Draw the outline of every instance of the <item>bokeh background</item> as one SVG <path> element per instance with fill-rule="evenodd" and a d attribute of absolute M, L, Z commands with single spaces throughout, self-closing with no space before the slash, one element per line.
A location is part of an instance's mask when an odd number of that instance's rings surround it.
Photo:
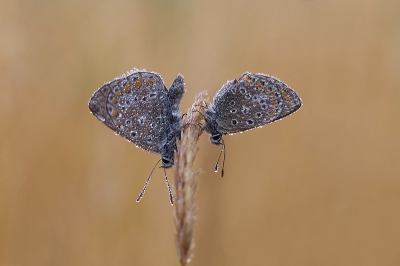
<path fill-rule="evenodd" d="M 211 97 L 228 80 L 240 77 L 245 71 L 266 73 L 277 77 L 297 91 L 303 101 L 303 107 L 295 114 L 261 129 L 226 137 L 227 155 L 224 179 L 212 170 L 220 148 L 210 144 L 206 133 L 200 137 L 196 167 L 203 170 L 197 195 L 198 207 L 192 265 L 400 265 L 400 2 L 396 0 L 321 1 L 311 0 L 279 1 L 187 1 L 181 0 L 105 1 L 22 1 L 2 0 L 0 7 L 0 265 L 178 265 L 174 241 L 173 209 L 169 203 L 162 170 L 156 170 L 145 196 L 138 205 L 135 200 L 158 156 L 141 150 L 117 136 L 89 113 L 87 103 L 92 93 L 104 83 L 135 67 L 159 72 L 168 87 L 179 72 L 185 76 L 187 92 L 180 108 L 184 112 L 190 107 L 196 94 L 206 89 Z M 172 180 L 173 170 L 167 172 Z"/>

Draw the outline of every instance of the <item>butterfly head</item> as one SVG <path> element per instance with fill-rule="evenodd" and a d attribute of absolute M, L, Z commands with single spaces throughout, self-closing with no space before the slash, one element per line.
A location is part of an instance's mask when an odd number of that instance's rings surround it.
<path fill-rule="evenodd" d="M 174 164 L 174 160 L 173 156 L 171 157 L 172 156 L 163 155 L 161 159 L 163 166 L 162 164 L 161 168 L 171 168 Z"/>
<path fill-rule="evenodd" d="M 210 136 L 210 140 L 213 144 L 217 145 L 221 145 L 222 135 L 221 133 L 217 132 L 213 132 Z"/>
<path fill-rule="evenodd" d="M 205 116 L 205 121 L 206 123 L 204 127 L 204 130 L 210 134 L 210 142 L 216 145 L 221 145 L 222 135 L 222 134 L 217 128 L 217 122 L 215 118 L 215 113 L 212 108 L 211 108 L 207 110 Z"/>

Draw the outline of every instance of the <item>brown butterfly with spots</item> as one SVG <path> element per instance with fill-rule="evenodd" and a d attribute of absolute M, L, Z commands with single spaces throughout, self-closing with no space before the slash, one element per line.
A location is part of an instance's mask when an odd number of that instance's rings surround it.
<path fill-rule="evenodd" d="M 174 153 L 176 150 L 176 139 L 179 138 L 182 126 L 181 114 L 179 110 L 181 100 L 185 92 L 184 87 L 184 80 L 182 74 L 176 77 L 168 91 L 160 75 L 156 73 L 143 70 L 134 69 L 124 75 L 104 84 L 91 97 L 89 103 L 89 108 L 93 115 L 104 124 L 116 133 L 144 150 L 161 155 L 162 168 L 170 168 L 174 163 Z M 150 174 L 137 200 L 138 202 L 142 198 L 149 182 L 151 175 Z M 170 196 L 170 202 L 173 203 L 173 198 L 169 183 L 166 174 L 165 176 Z"/>
<path fill-rule="evenodd" d="M 206 124 L 204 128 L 210 135 L 210 140 L 213 144 L 222 146 L 215 169 L 217 172 L 220 157 L 223 150 L 224 156 L 223 163 L 225 160 L 225 146 L 222 137 L 225 134 L 233 134 L 257 128 L 281 119 L 297 111 L 301 107 L 302 102 L 296 92 L 277 78 L 263 74 L 244 73 L 238 80 L 233 80 L 226 82 L 216 94 L 213 100 L 213 104 L 206 110 L 205 117 Z M 224 167 L 222 167 L 221 175 L 223 176 Z"/>

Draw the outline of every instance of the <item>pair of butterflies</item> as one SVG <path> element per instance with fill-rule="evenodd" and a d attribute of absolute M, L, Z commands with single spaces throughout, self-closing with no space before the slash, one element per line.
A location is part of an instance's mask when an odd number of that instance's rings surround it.
<path fill-rule="evenodd" d="M 179 111 L 180 103 L 184 93 L 184 79 L 182 75 L 177 76 L 168 91 L 159 73 L 133 69 L 125 75 L 117 78 L 110 82 L 106 83 L 93 94 L 89 102 L 89 109 L 99 120 L 116 133 L 144 150 L 161 155 L 162 168 L 170 168 L 174 163 L 174 153 L 176 149 L 176 139 L 180 137 L 182 126 L 181 114 Z M 228 81 L 216 94 L 211 105 L 204 114 L 205 124 L 203 129 L 210 134 L 210 140 L 213 144 L 222 145 L 221 153 L 224 149 L 222 134 L 232 134 L 256 128 L 283 118 L 297 111 L 301 106 L 301 100 L 295 92 L 285 84 L 276 78 L 262 74 L 245 73 L 237 80 Z M 151 173 L 136 201 L 139 202 L 143 196 L 150 180 Z M 170 196 L 170 203 L 173 204 L 173 198 L 171 190 L 166 174 L 165 178 Z M 218 168 L 219 156 L 215 170 Z M 223 176 L 223 166 L 221 172 Z"/>

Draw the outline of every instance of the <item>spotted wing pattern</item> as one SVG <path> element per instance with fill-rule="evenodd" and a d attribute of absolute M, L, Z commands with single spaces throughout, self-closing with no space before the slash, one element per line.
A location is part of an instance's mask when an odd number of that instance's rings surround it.
<path fill-rule="evenodd" d="M 263 126 L 264 125 L 273 122 L 291 114 L 298 110 L 301 106 L 301 100 L 295 92 L 285 84 L 276 78 L 263 74 L 258 74 L 244 73 L 238 80 L 228 81 L 217 93 L 214 98 L 212 106 L 206 111 L 206 121 L 213 125 L 206 125 L 206 131 L 215 131 L 224 134 L 232 134 Z"/>
<path fill-rule="evenodd" d="M 160 75 L 154 72 L 150 72 L 134 69 L 126 75 L 117 78 L 110 82 L 106 83 L 93 94 L 89 102 L 89 108 L 93 114 L 103 123 L 117 134 L 132 142 L 137 146 L 147 151 L 159 154 L 165 153 L 165 146 L 167 143 L 167 137 L 170 132 L 172 113 L 171 104 L 168 98 L 168 92 Z"/>

